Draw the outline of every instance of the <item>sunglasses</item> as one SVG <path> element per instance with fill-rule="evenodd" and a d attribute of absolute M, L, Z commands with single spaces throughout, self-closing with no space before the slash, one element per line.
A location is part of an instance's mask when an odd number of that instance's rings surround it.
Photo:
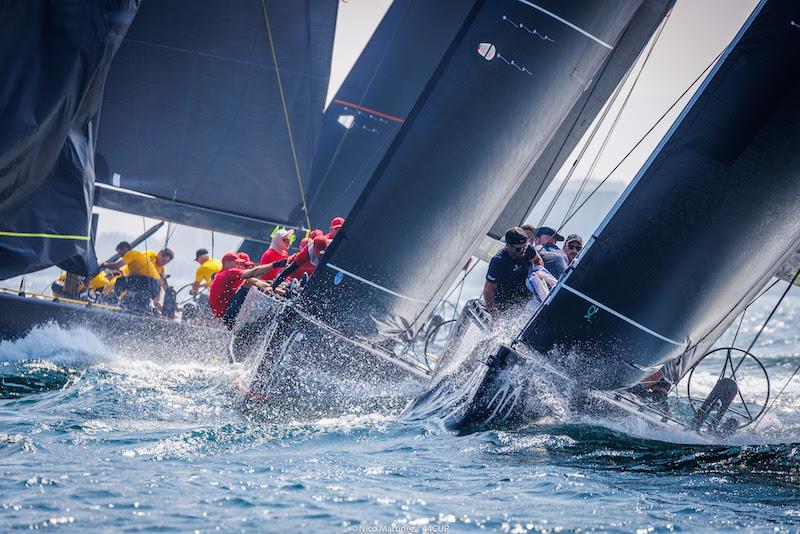
<path fill-rule="evenodd" d="M 579 251 L 582 250 L 582 245 L 580 244 L 574 243 L 570 243 L 568 246 L 569 249 L 575 250 Z"/>
<path fill-rule="evenodd" d="M 286 238 L 282 238 L 282 241 L 288 243 L 290 243 L 290 239 Z"/>
<path fill-rule="evenodd" d="M 524 250 L 527 245 L 525 244 L 520 244 L 518 245 L 513 245 L 512 244 L 511 249 L 516 252 L 520 252 Z"/>

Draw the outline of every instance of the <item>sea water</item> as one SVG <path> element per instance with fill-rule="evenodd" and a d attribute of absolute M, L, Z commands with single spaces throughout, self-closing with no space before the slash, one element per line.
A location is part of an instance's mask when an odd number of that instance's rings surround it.
<path fill-rule="evenodd" d="M 265 420 L 241 407 L 237 378 L 247 370 L 215 360 L 187 364 L 166 346 L 162 353 L 131 354 L 113 351 L 88 330 L 45 326 L 16 342 L 0 342 L 0 531 L 39 529 L 77 531 L 251 531 L 434 532 L 491 531 L 518 532 L 605 531 L 633 532 L 730 531 L 797 532 L 800 525 L 800 376 L 788 386 L 760 426 L 717 442 L 688 433 L 656 430 L 633 419 L 598 420 L 566 415 L 517 430 L 481 432 L 458 438 L 435 421 L 402 422 L 396 401 L 370 412 L 303 420 Z M 800 298 L 790 296 L 753 350 L 769 371 L 774 396 L 800 362 Z M 775 290 L 758 302 L 742 323 L 737 345 L 747 345 L 778 296 Z"/>

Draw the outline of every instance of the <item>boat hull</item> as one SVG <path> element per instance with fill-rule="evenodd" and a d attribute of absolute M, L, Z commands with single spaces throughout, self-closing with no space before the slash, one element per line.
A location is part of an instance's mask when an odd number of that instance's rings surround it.
<path fill-rule="evenodd" d="M 157 354 L 166 356 L 171 361 L 179 361 L 203 359 L 216 360 L 226 355 L 231 333 L 224 329 L 190 324 L 148 316 L 141 316 L 102 308 L 46 299 L 6 294 L 0 294 L 0 339 L 9 340 L 23 338 L 35 328 L 54 323 L 63 329 L 82 328 L 91 332 L 112 349 L 120 353 L 139 354 Z"/>
<path fill-rule="evenodd" d="M 233 359 L 243 362 L 247 372 L 241 383 L 246 404 L 259 413 L 268 417 L 295 418 L 315 417 L 400 409 L 412 398 L 422 392 L 429 378 L 422 369 L 379 348 L 349 338 L 304 312 L 294 304 L 252 290 L 246 300 L 235 329 Z"/>

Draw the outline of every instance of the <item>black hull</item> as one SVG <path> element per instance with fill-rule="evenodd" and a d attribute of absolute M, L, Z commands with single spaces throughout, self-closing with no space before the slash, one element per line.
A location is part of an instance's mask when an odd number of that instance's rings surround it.
<path fill-rule="evenodd" d="M 131 354 L 153 354 L 164 355 L 171 360 L 204 360 L 225 357 L 231 334 L 223 329 L 193 325 L 147 316 L 141 316 L 95 307 L 89 307 L 77 304 L 9 294 L 0 294 L 0 339 L 7 340 L 22 338 L 36 327 L 52 323 L 64 328 L 85 328 L 93 333 L 112 349 Z"/>
<path fill-rule="evenodd" d="M 233 344 L 233 359 L 243 362 L 248 372 L 241 385 L 248 405 L 256 412 L 267 417 L 294 418 L 329 416 L 389 409 L 401 409 L 409 400 L 422 391 L 429 377 L 421 366 L 366 343 L 351 339 L 317 320 L 293 304 L 260 293 L 247 300 L 240 316 L 245 325 L 236 324 Z M 260 316 L 256 320 L 249 306 L 254 299 Z"/>

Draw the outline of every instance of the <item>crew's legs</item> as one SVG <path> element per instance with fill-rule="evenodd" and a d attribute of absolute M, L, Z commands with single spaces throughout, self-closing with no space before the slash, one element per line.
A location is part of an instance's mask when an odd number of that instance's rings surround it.
<path fill-rule="evenodd" d="M 225 312 L 222 317 L 222 321 L 228 329 L 232 329 L 239 312 L 249 290 L 249 287 L 240 287 L 228 305 Z"/>

